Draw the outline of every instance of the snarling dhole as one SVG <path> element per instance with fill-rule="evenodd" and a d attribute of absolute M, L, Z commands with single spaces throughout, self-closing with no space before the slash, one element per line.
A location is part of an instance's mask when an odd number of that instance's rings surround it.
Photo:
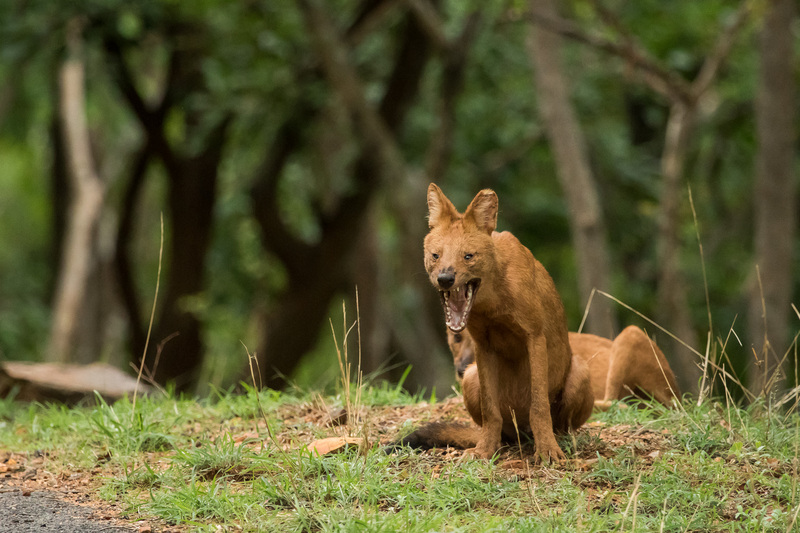
<path fill-rule="evenodd" d="M 671 406 L 674 399 L 680 398 L 680 391 L 672 371 L 665 357 L 659 348 L 646 334 L 643 330 L 635 326 L 628 326 L 613 340 L 590 334 L 569 332 L 569 342 L 573 355 L 585 361 L 589 368 L 595 410 L 604 410 L 611 406 L 612 401 L 632 397 L 643 399 L 651 398 L 666 406 Z M 453 355 L 457 380 L 461 381 L 468 368 L 475 363 L 474 342 L 467 331 L 456 333 L 448 329 L 448 344 Z"/>
<path fill-rule="evenodd" d="M 471 455 L 489 459 L 500 447 L 502 438 L 515 439 L 518 431 L 532 435 L 535 445 L 535 460 L 556 461 L 565 459 L 553 432 L 564 432 L 582 425 L 592 412 L 593 400 L 589 371 L 585 362 L 571 354 L 563 304 L 550 276 L 529 250 L 509 232 L 495 232 L 498 209 L 498 195 L 487 189 L 479 192 L 463 214 L 459 213 L 437 185 L 431 184 L 428 189 L 429 232 L 424 241 L 425 266 L 431 282 L 439 291 L 448 329 L 455 334 L 467 330 L 474 343 L 475 365 L 467 368 L 462 384 L 467 411 L 480 428 L 475 446 L 466 451 Z"/>

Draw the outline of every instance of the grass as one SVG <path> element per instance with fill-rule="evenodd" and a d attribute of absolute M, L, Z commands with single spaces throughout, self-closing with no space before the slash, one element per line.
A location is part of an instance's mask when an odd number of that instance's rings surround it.
<path fill-rule="evenodd" d="M 337 350 L 341 377 L 338 395 L 323 396 L 295 390 L 287 393 L 246 387 L 241 395 L 217 389 L 204 399 L 181 397 L 171 392 L 109 404 L 97 396 L 94 404 L 71 409 L 59 405 L 19 404 L 10 399 L 0 400 L 0 450 L 47 459 L 42 467 L 58 478 L 84 478 L 98 498 L 120 502 L 130 520 L 155 520 L 191 531 L 598 531 L 753 531 L 798 531 L 800 418 L 794 410 L 778 409 L 758 399 L 742 409 L 728 396 L 683 402 L 678 410 L 643 401 L 636 409 L 618 405 L 595 415 L 583 429 L 560 440 L 569 461 L 552 467 L 531 466 L 532 443 L 523 441 L 502 450 L 492 462 L 465 459 L 460 451 L 438 450 L 422 453 L 406 450 L 386 455 L 381 446 L 421 421 L 433 418 L 468 418 L 462 405 L 406 393 L 400 385 L 367 384 L 352 367 L 346 347 L 349 333 L 359 334 L 345 322 L 341 350 Z M 332 436 L 364 437 L 366 444 L 323 456 L 307 451 L 311 441 Z M 330 423 L 330 412 L 345 408 L 349 423 L 339 426 Z"/>
<path fill-rule="evenodd" d="M 383 453 L 378 444 L 396 436 L 406 418 L 416 418 L 435 407 L 392 386 L 364 387 L 360 397 L 362 422 L 369 429 L 371 446 L 367 451 L 352 447 L 341 453 L 319 457 L 303 447 L 314 439 L 360 431 L 364 428 L 329 427 L 324 423 L 328 407 L 347 405 L 344 395 L 326 397 L 250 389 L 238 396 L 221 390 L 200 401 L 168 394 L 137 400 L 136 407 L 128 400 L 69 409 L 54 405 L 27 405 L 4 402 L 0 407 L 0 450 L 47 455 L 46 469 L 55 473 L 100 473 L 99 496 L 120 501 L 131 519 L 153 517 L 197 531 L 580 531 L 787 531 L 797 530 L 799 421 L 797 414 L 780 413 L 756 403 L 745 409 L 710 400 L 684 403 L 684 410 L 671 410 L 645 403 L 643 408 L 613 408 L 594 415 L 590 426 L 560 441 L 570 460 L 554 468 L 526 466 L 520 459 L 520 446 L 506 448 L 494 462 L 465 460 L 455 451 Z M 531 453 L 530 443 L 522 443 L 523 457 Z"/>

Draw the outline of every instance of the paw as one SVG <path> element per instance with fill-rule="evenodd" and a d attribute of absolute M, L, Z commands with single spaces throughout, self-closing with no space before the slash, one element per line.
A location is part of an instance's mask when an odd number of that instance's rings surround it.
<path fill-rule="evenodd" d="M 606 411 L 611 407 L 612 403 L 610 400 L 596 400 L 594 403 L 594 409 L 597 411 Z"/>
<path fill-rule="evenodd" d="M 566 456 L 557 444 L 553 443 L 552 445 L 544 446 L 539 446 L 537 445 L 534 457 L 534 464 L 543 464 L 560 463 L 566 461 Z"/>
<path fill-rule="evenodd" d="M 594 403 L 594 409 L 598 411 L 606 411 L 611 408 L 614 402 L 613 400 L 596 400 Z M 627 409 L 628 405 L 620 401 L 616 401 L 618 409 Z"/>
<path fill-rule="evenodd" d="M 497 450 L 492 448 L 478 445 L 478 446 L 471 448 L 465 450 L 464 455 L 469 458 L 476 459 L 490 459 L 493 457 Z"/>

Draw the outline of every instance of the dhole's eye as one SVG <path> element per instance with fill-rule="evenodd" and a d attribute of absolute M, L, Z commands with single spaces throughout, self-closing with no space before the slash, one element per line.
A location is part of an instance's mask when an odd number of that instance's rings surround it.
<path fill-rule="evenodd" d="M 467 260 L 471 260 L 474 256 L 474 254 L 470 253 L 468 253 L 464 255 L 464 259 Z"/>
<path fill-rule="evenodd" d="M 439 254 L 438 253 L 434 253 L 433 252 L 432 257 L 434 260 L 438 260 L 439 256 Z"/>

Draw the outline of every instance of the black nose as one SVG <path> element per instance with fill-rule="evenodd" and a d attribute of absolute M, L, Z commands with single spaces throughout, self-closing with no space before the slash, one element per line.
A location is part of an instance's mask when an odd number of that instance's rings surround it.
<path fill-rule="evenodd" d="M 437 280 L 440 288 L 444 289 L 448 289 L 453 286 L 455 279 L 455 274 L 452 272 L 443 272 L 438 275 Z"/>

